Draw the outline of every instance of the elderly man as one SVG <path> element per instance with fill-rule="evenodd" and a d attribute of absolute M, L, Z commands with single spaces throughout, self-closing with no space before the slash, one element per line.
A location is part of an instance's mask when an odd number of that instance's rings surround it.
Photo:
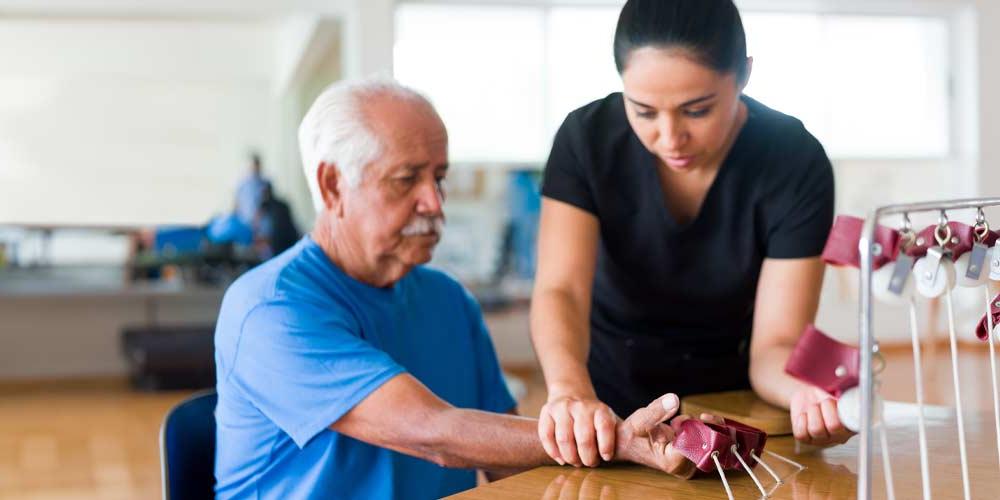
<path fill-rule="evenodd" d="M 443 229 L 443 183 L 447 170 L 447 130 L 430 104 L 415 92 L 390 82 L 364 81 L 337 84 L 323 91 L 303 120 L 299 134 L 304 167 L 319 215 L 313 231 L 288 251 L 240 277 L 226 293 L 215 334 L 218 384 L 216 490 L 220 498 L 438 498 L 475 486 L 475 468 L 493 476 L 550 463 L 538 438 L 536 420 L 515 416 L 515 403 L 506 388 L 478 306 L 457 281 L 419 265 L 428 262 Z M 611 413 L 598 415 L 596 425 L 617 430 L 614 443 L 576 443 L 581 446 L 600 446 L 603 456 L 640 463 L 686 477 L 695 469 L 669 446 L 674 430 L 662 422 L 676 413 L 677 396 L 667 394 L 622 422 Z"/>

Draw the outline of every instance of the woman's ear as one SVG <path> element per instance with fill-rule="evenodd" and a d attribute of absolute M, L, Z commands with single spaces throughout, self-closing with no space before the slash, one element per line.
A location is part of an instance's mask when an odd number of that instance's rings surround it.
<path fill-rule="evenodd" d="M 742 81 L 738 83 L 739 91 L 742 93 L 749 81 L 752 71 L 753 61 L 753 57 L 748 56 L 746 60 L 745 69 L 742 76 Z"/>
<path fill-rule="evenodd" d="M 341 177 L 338 170 L 334 164 L 321 162 L 316 171 L 317 182 L 325 208 L 332 214 L 339 217 L 343 214 L 343 199 L 340 183 Z"/>

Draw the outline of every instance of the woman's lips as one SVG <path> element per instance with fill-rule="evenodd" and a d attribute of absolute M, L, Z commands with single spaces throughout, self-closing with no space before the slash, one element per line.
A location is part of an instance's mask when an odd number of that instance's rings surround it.
<path fill-rule="evenodd" d="M 688 155 L 686 156 L 669 156 L 663 159 L 667 165 L 672 168 L 685 168 L 691 164 L 695 157 L 694 155 Z"/>

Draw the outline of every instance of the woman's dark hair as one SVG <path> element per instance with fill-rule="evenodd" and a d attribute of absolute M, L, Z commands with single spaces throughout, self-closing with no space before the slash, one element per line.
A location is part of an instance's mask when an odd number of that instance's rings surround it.
<path fill-rule="evenodd" d="M 721 73 L 735 73 L 738 81 L 743 81 L 746 76 L 746 41 L 741 17 L 732 0 L 628 0 L 622 9 L 617 25 L 614 40 L 614 56 L 619 75 L 623 72 L 632 51 L 643 47 L 676 48 L 686 51 L 700 63 Z"/>

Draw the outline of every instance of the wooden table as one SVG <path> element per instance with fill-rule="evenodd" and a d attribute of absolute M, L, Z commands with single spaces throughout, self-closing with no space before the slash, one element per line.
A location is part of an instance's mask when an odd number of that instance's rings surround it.
<path fill-rule="evenodd" d="M 450 497 L 455 499 L 506 500 L 531 499 L 557 500 L 696 499 L 728 499 L 717 473 L 699 475 L 691 480 L 680 480 L 654 470 L 634 465 L 613 465 L 594 469 L 574 469 L 570 467 L 542 467 Z M 783 478 L 784 484 L 779 485 L 759 466 L 754 470 L 774 499 L 821 500 L 855 498 L 857 485 L 857 437 L 841 446 L 824 449 L 802 446 L 796 452 L 796 443 L 789 435 L 768 439 L 766 449 L 791 458 L 807 466 L 803 472 L 770 456 L 763 459 Z M 886 415 L 896 500 L 916 500 L 922 498 L 916 405 L 887 402 Z M 925 407 L 930 458 L 930 477 L 934 499 L 961 499 L 963 495 L 956 420 L 950 407 Z M 965 421 L 970 469 L 971 494 L 974 499 L 1000 499 L 1000 474 L 993 415 L 965 415 Z M 759 498 L 760 494 L 747 474 L 733 471 L 727 473 L 736 500 Z M 873 466 L 873 498 L 887 498 L 880 451 L 876 438 Z"/>

